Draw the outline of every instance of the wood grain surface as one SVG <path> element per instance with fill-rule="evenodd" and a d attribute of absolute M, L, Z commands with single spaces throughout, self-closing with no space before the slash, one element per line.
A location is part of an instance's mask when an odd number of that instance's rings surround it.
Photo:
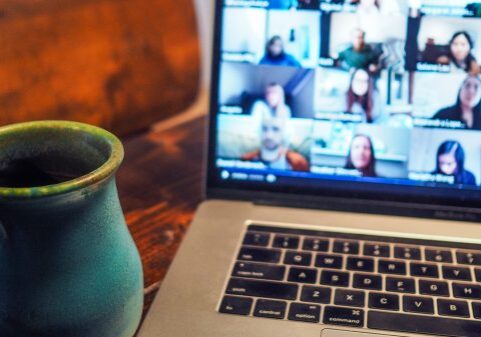
<path fill-rule="evenodd" d="M 160 131 L 153 131 L 124 139 L 126 155 L 123 165 L 117 175 L 117 182 L 120 198 L 129 227 L 140 252 L 143 264 L 146 293 L 144 313 L 146 313 L 166 272 L 191 221 L 196 208 L 202 199 L 203 151 L 205 135 L 205 117 L 201 117 Z"/>
<path fill-rule="evenodd" d="M 85 122 L 102 126 L 119 134 L 124 134 L 147 127 L 154 122 L 182 111 L 194 101 L 198 91 L 200 63 L 199 49 L 193 0 L 178 0 L 174 1 L 154 0 L 2 0 L 0 6 L 0 125 L 29 120 L 46 119 L 67 119 Z"/>

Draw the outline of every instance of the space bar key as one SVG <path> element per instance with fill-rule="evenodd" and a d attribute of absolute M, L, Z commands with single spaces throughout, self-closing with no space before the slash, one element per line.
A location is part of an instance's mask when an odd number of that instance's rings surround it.
<path fill-rule="evenodd" d="M 429 334 L 441 336 L 460 337 L 479 337 L 481 330 L 481 321 L 473 321 L 436 317 L 405 314 L 398 314 L 372 311 L 368 313 L 368 327 L 374 329 L 387 330 L 399 332 L 414 333 Z"/>

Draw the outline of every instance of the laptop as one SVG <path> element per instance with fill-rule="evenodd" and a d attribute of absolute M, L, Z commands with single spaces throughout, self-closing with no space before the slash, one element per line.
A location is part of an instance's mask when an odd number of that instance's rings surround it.
<path fill-rule="evenodd" d="M 481 6 L 478 1 L 330 0 L 218 0 L 216 9 L 205 201 L 200 206 L 140 332 L 141 337 L 231 336 L 322 337 L 411 337 L 430 336 L 479 337 L 481 333 L 481 85 L 479 63 L 481 59 Z"/>

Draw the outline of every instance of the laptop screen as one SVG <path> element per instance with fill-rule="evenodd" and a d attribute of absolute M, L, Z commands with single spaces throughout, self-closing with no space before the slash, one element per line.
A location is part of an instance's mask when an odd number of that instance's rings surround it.
<path fill-rule="evenodd" d="M 218 186 L 233 186 L 261 190 L 308 191 L 312 192 L 350 190 L 413 196 L 417 193 L 447 198 L 480 199 L 478 191 L 481 185 L 481 49 L 481 1 L 452 0 L 219 0 L 213 86 L 213 118 L 210 178 Z"/>

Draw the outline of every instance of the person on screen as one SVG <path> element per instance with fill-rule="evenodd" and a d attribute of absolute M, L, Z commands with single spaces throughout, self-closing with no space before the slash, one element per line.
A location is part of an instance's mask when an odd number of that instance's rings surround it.
<path fill-rule="evenodd" d="M 376 173 L 376 161 L 374 147 L 372 141 L 369 136 L 360 134 L 353 137 L 350 146 L 345 169 L 353 170 L 357 170 L 364 177 L 378 177 Z"/>
<path fill-rule="evenodd" d="M 379 115 L 379 109 L 380 105 L 378 92 L 375 88 L 374 80 L 366 70 L 362 69 L 356 69 L 352 74 L 349 87 L 347 94 L 347 105 L 346 112 L 354 114 L 363 114 L 365 122 L 372 123 L 375 117 Z"/>
<path fill-rule="evenodd" d="M 457 69 L 463 71 L 476 75 L 480 73 L 480 67 L 475 58 L 473 54 L 474 42 L 472 38 L 468 32 L 464 31 L 460 31 L 455 33 L 451 39 L 449 45 L 449 54 L 446 56 L 442 56 L 438 58 L 438 63 L 445 64 L 450 64 L 453 69 Z"/>
<path fill-rule="evenodd" d="M 276 83 L 270 83 L 266 88 L 264 94 L 264 99 L 258 100 L 252 105 L 251 115 L 256 118 L 260 119 L 267 114 L 272 114 L 273 116 L 289 118 L 291 117 L 291 111 L 290 107 L 286 103 L 285 92 L 283 87 Z"/>
<path fill-rule="evenodd" d="M 461 144 L 456 141 L 446 141 L 439 146 L 436 158 L 436 169 L 432 174 L 439 174 L 454 177 L 454 184 L 472 185 L 476 185 L 476 181 L 475 176 L 464 167 L 465 161 L 465 153 Z"/>
<path fill-rule="evenodd" d="M 371 46 L 365 42 L 365 32 L 360 29 L 355 29 L 352 33 L 352 44 L 346 49 L 340 53 L 338 58 L 337 63 L 343 67 L 349 69 L 354 68 L 358 68 L 368 70 L 372 72 L 376 72 L 378 70 L 379 56 Z"/>
<path fill-rule="evenodd" d="M 284 66 L 297 67 L 301 67 L 301 65 L 297 59 L 293 56 L 285 52 L 284 43 L 281 37 L 276 35 L 269 39 L 266 45 L 265 54 L 260 62 L 261 65 Z"/>
<path fill-rule="evenodd" d="M 434 115 L 433 119 L 457 121 L 462 122 L 467 129 L 481 130 L 481 79 L 477 76 L 469 75 L 463 82 L 459 91 L 457 101 L 455 105 L 442 109 Z"/>
<path fill-rule="evenodd" d="M 301 171 L 309 171 L 309 165 L 307 160 L 299 153 L 289 150 L 287 136 L 287 123 L 289 119 L 285 116 L 276 116 L 268 112 L 262 116 L 262 121 L 260 125 L 260 138 L 261 140 L 260 149 L 243 155 L 241 159 L 247 161 L 262 161 L 269 169 Z"/>

